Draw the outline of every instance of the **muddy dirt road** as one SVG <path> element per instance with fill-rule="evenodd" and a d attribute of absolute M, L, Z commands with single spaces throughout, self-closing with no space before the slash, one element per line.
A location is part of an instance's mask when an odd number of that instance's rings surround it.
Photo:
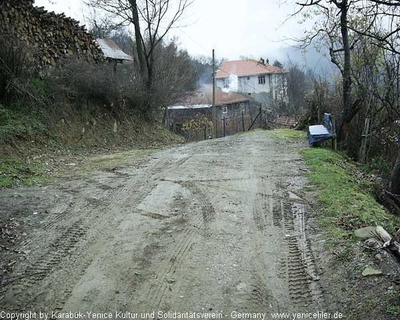
<path fill-rule="evenodd" d="M 298 153 L 305 143 L 280 140 L 263 131 L 257 131 L 252 133 L 174 147 L 151 154 L 130 165 L 107 171 L 95 172 L 86 178 L 64 180 L 42 188 L 8 190 L 0 195 L 3 210 L 13 210 L 25 231 L 13 272 L 3 279 L 0 295 L 2 310 L 48 311 L 133 312 L 220 312 L 229 319 L 232 311 L 247 313 L 263 312 L 268 315 L 272 312 L 295 312 L 323 310 L 325 303 L 318 284 L 318 276 L 305 231 L 305 218 L 307 206 L 299 196 L 299 190 L 304 184 L 303 174 L 306 169 Z M 33 203 L 37 211 L 32 213 Z"/>

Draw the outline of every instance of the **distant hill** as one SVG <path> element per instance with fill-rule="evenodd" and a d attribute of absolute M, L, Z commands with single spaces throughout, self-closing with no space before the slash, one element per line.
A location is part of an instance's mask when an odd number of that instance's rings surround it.
<path fill-rule="evenodd" d="M 330 78 L 332 75 L 337 73 L 337 68 L 331 63 L 328 51 L 324 47 L 319 53 L 315 48 L 311 46 L 304 52 L 300 48 L 290 47 L 283 47 L 279 49 L 273 50 L 263 56 L 268 57 L 271 63 L 275 60 L 280 61 L 285 66 L 289 60 L 293 62 L 298 64 L 302 68 L 311 70 L 317 75 Z"/>

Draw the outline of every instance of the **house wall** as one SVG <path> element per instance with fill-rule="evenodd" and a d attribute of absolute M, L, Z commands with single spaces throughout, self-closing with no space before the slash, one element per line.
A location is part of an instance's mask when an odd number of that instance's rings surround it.
<path fill-rule="evenodd" d="M 257 116 L 259 112 L 259 104 L 252 101 L 247 101 L 242 103 L 238 103 L 220 106 L 217 107 L 217 113 L 216 117 L 217 121 L 217 137 L 221 137 L 230 135 L 235 134 L 244 130 L 247 131 L 253 121 Z"/>
<path fill-rule="evenodd" d="M 287 86 L 286 75 L 282 73 L 283 74 L 270 74 L 247 76 L 238 78 L 238 87 L 234 88 L 230 87 L 229 78 L 217 79 L 216 83 L 219 88 L 225 89 L 229 88 L 234 91 L 242 93 L 252 97 L 258 102 L 264 104 L 262 105 L 268 106 L 274 100 L 283 98 L 287 102 Z M 263 76 L 265 80 L 265 83 L 259 83 L 259 76 Z"/>

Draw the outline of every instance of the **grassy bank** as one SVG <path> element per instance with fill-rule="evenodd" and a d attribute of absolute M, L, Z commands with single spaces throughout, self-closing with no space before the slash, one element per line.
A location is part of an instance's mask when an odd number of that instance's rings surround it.
<path fill-rule="evenodd" d="M 305 140 L 306 136 L 306 133 L 303 131 L 296 130 L 290 129 L 278 129 L 269 131 L 272 135 L 279 138 L 286 139 Z"/>
<path fill-rule="evenodd" d="M 27 186 L 44 183 L 50 179 L 47 173 L 46 168 L 37 162 L 33 163 L 27 163 L 17 159 L 4 158 L 0 159 L 0 188 L 12 187 L 22 185 Z"/>
<path fill-rule="evenodd" d="M 400 219 L 390 213 L 376 201 L 373 191 L 375 186 L 369 180 L 362 167 L 356 164 L 344 155 L 325 148 L 314 148 L 304 147 L 301 154 L 309 169 L 308 177 L 310 184 L 304 190 L 305 194 L 318 200 L 311 203 L 312 211 L 309 215 L 308 223 L 319 226 L 309 233 L 310 241 L 315 244 L 323 242 L 322 246 L 316 245 L 315 248 L 321 273 L 320 283 L 333 310 L 339 310 L 344 314 L 346 319 L 398 319 L 400 314 L 400 286 L 392 277 L 398 277 L 398 263 L 384 250 L 371 249 L 363 242 L 357 240 L 354 236 L 354 230 L 362 227 L 382 225 L 389 233 L 400 226 Z M 287 130 L 275 130 L 270 133 L 281 139 L 303 139 L 306 145 L 306 132 L 291 132 Z M 382 272 L 381 276 L 363 276 L 362 273 L 367 267 L 371 267 Z"/>
<path fill-rule="evenodd" d="M 41 115 L 32 116 L 30 121 L 26 121 L 15 112 L 8 110 L 0 120 L 0 164 L 0 188 L 41 184 L 50 181 L 52 177 L 67 174 L 79 174 L 83 171 L 104 170 L 110 169 L 118 165 L 127 165 L 131 162 L 163 146 L 184 142 L 183 138 L 172 133 L 154 121 L 146 121 L 134 116 L 112 114 L 103 109 L 78 112 L 73 107 L 65 108 L 63 113 L 47 118 L 47 123 Z M 40 130 L 31 124 L 41 123 Z"/>
<path fill-rule="evenodd" d="M 400 225 L 400 219 L 387 212 L 387 210 L 376 201 L 373 192 L 373 183 L 367 180 L 363 172 L 362 168 L 357 167 L 355 163 L 340 153 L 326 148 L 306 148 L 301 153 L 311 172 L 307 175 L 313 185 L 308 188 L 312 191 L 316 191 L 316 198 L 319 202 L 322 213 L 318 216 L 318 220 L 321 227 L 329 234 L 329 238 L 334 242 L 342 239 L 351 237 L 354 230 L 363 227 L 381 225 L 390 232 L 396 227 Z M 269 132 L 273 135 L 281 139 L 306 140 L 306 132 L 288 129 L 277 129 Z"/>
<path fill-rule="evenodd" d="M 350 237 L 355 229 L 364 227 L 381 225 L 390 232 L 400 223 L 400 219 L 387 212 L 376 200 L 373 194 L 373 184 L 367 180 L 354 163 L 341 154 L 328 149 L 320 148 L 310 148 L 303 151 L 302 154 L 311 172 L 308 176 L 318 192 L 317 199 L 322 206 L 323 213 L 318 218 L 320 225 L 329 233 L 331 240 L 336 241 Z"/>

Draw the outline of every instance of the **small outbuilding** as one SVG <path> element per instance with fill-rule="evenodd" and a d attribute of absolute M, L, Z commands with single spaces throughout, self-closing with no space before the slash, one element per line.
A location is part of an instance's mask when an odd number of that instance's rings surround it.
<path fill-rule="evenodd" d="M 133 57 L 127 54 L 121 50 L 115 42 L 111 39 L 96 39 L 96 41 L 103 53 L 105 57 L 106 61 L 111 62 L 109 63 L 114 63 L 114 71 L 116 71 L 116 67 L 118 63 L 122 63 L 121 64 L 125 61 L 133 61 Z"/>
<path fill-rule="evenodd" d="M 215 94 L 216 115 L 217 125 L 217 137 L 228 135 L 247 130 L 259 111 L 259 104 L 255 102 L 251 97 L 232 92 L 225 93 L 217 86 Z M 170 106 L 166 109 L 165 120 L 165 126 L 171 130 L 179 134 L 185 134 L 182 130 L 185 123 L 199 116 L 207 117 L 211 122 L 213 113 L 212 108 L 212 85 L 205 85 L 188 96 L 178 105 Z"/>

